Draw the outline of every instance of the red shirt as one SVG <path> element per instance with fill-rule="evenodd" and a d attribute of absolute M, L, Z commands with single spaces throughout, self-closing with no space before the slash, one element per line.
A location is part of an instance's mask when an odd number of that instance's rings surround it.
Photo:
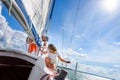
<path fill-rule="evenodd" d="M 34 52 L 32 51 L 36 52 L 36 49 L 37 47 L 35 43 L 29 43 L 28 50 L 29 53 Z"/>

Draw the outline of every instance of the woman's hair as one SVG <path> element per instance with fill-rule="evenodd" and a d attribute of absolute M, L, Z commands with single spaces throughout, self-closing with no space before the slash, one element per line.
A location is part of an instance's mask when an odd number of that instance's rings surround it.
<path fill-rule="evenodd" d="M 54 52 L 58 50 L 56 48 L 53 44 L 49 44 L 48 47 L 48 48 Z"/>

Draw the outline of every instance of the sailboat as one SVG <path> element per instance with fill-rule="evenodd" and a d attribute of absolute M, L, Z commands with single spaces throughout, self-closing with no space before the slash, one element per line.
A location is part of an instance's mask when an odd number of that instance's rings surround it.
<path fill-rule="evenodd" d="M 41 46 L 40 37 L 43 35 L 46 24 L 49 19 L 48 17 L 51 16 L 53 8 L 52 8 L 55 2 L 55 0 L 1 0 L 4 5 L 6 6 L 9 11 L 9 14 L 12 14 L 16 19 L 22 26 L 24 30 L 30 38 L 32 38 L 39 48 Z M 0 80 L 47 80 L 49 79 L 48 75 L 44 70 L 44 59 L 40 57 L 39 58 L 36 56 L 29 54 L 28 54 L 25 52 L 15 50 L 7 49 L 0 49 Z"/>

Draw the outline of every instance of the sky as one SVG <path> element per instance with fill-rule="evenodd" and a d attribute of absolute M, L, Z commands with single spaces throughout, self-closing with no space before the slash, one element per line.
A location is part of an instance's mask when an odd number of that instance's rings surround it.
<path fill-rule="evenodd" d="M 120 1 L 118 0 L 56 0 L 56 1 L 51 21 L 50 26 L 48 30 L 49 42 L 47 43 L 52 43 L 56 46 L 58 51 L 62 56 L 62 57 L 66 59 L 71 60 L 72 63 L 79 62 L 82 67 L 82 70 L 91 71 L 89 72 L 93 71 L 94 73 L 94 70 L 91 70 L 93 66 L 97 67 L 94 69 L 98 71 L 98 72 L 106 70 L 108 74 L 113 74 L 119 79 L 120 79 L 120 74 L 119 70 L 120 68 L 120 31 L 119 32 L 120 26 Z M 14 21 L 14 17 L 11 14 L 8 18 L 8 12 L 5 7 L 6 6 L 2 5 L 3 6 L 1 14 L 5 17 L 3 24 L 4 23 L 10 27 L 9 31 L 13 32 L 16 31 L 20 33 L 18 34 L 25 34 L 17 36 L 16 34 L 16 39 L 13 37 L 8 40 L 6 40 L 6 42 L 12 40 L 17 40 L 16 44 L 21 42 L 23 41 L 24 44 L 22 46 L 25 45 L 25 40 L 26 36 L 27 36 L 24 32 L 20 24 L 19 25 L 15 19 Z M 98 66 L 106 67 L 109 69 L 104 68 L 100 68 L 96 66 Z M 1 32 L 2 33 L 4 29 L 0 28 Z M 74 65 L 67 65 L 70 66 L 76 66 Z M 85 65 L 89 65 L 86 68 Z M 101 74 L 106 73 L 106 72 L 101 73 Z M 21 45 L 20 44 L 18 48 L 19 48 Z M 20 39 L 21 41 L 17 41 Z M 115 75 L 119 75 L 119 76 L 117 76 Z"/>
<path fill-rule="evenodd" d="M 119 33 L 120 25 L 120 1 L 118 0 L 104 0 L 106 1 L 102 0 L 57 0 L 55 6 L 53 13 L 52 19 L 51 21 L 51 25 L 49 29 L 49 33 L 48 34 L 50 38 L 50 42 L 54 43 L 59 49 L 60 52 L 63 52 L 70 49 L 76 52 L 77 53 L 73 55 L 79 54 L 86 54 L 88 58 L 85 60 L 83 61 L 89 61 L 93 62 L 108 63 L 113 64 L 120 65 L 120 59 L 119 54 L 120 56 L 120 49 L 119 51 L 120 45 L 120 31 Z M 73 53 L 62 53 L 65 54 L 66 56 Z M 75 56 L 77 57 L 79 55 Z"/>
<path fill-rule="evenodd" d="M 1 48 L 13 49 L 22 51 L 26 51 L 26 45 L 25 47 L 26 43 L 25 40 L 27 36 L 27 34 L 22 31 L 16 30 L 18 29 L 13 29 L 9 26 L 9 22 L 6 21 L 6 17 L 2 16 L 1 13 L 2 13 L 1 10 L 2 8 L 0 3 L 0 48 L 3 47 Z M 14 22 L 15 22 L 13 19 L 13 25 L 15 25 Z"/>

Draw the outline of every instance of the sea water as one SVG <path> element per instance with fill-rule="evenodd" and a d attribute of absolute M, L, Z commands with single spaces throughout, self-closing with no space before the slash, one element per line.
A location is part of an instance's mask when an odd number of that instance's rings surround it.
<path fill-rule="evenodd" d="M 117 80 L 115 79 L 110 78 L 102 76 L 101 76 L 94 74 L 84 72 L 80 71 L 77 71 L 76 75 L 74 75 L 74 70 L 63 67 L 58 67 L 62 69 L 63 69 L 68 73 L 66 79 L 64 80 Z M 74 76 L 75 76 L 75 77 L 74 78 Z"/>

